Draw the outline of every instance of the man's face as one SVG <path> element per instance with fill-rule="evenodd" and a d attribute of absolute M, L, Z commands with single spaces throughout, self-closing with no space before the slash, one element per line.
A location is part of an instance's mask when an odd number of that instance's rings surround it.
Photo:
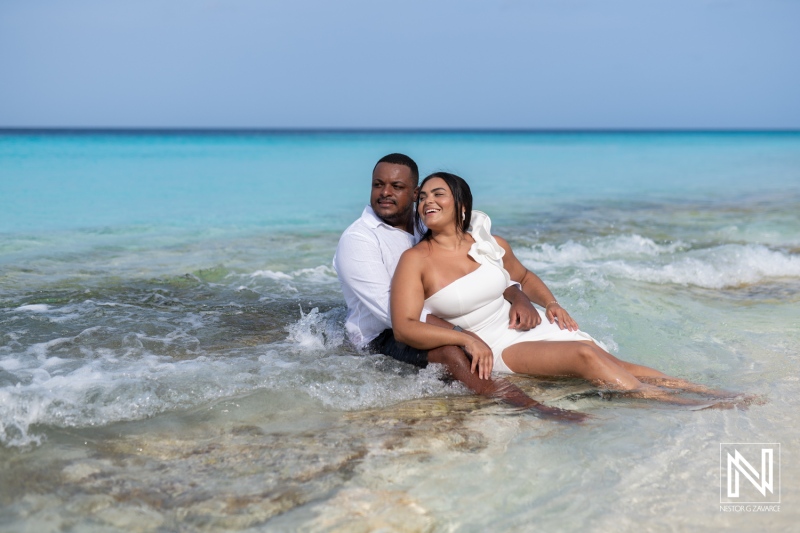
<path fill-rule="evenodd" d="M 387 224 L 400 229 L 406 229 L 413 214 L 413 205 L 415 198 L 415 188 L 411 169 L 403 165 L 382 162 L 378 164 L 373 172 L 370 204 L 377 216 Z"/>

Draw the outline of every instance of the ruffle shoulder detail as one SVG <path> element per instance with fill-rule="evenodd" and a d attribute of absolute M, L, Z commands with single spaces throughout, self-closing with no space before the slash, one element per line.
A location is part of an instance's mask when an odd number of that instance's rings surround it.
<path fill-rule="evenodd" d="M 476 210 L 472 211 L 471 223 L 467 231 L 473 237 L 475 241 L 470 250 L 469 255 L 482 264 L 481 258 L 485 258 L 502 266 L 502 259 L 505 254 L 505 250 L 500 246 L 491 234 L 491 221 L 488 215 L 483 212 Z"/>

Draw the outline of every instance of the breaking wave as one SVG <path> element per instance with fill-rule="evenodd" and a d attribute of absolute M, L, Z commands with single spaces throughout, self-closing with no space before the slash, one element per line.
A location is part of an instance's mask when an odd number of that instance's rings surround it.
<path fill-rule="evenodd" d="M 800 256 L 787 251 L 756 244 L 724 244 L 701 248 L 694 248 L 682 242 L 660 244 L 651 239 L 636 235 L 592 239 L 586 243 L 568 242 L 558 246 L 545 244 L 522 250 L 517 254 L 524 263 L 535 271 L 555 271 L 561 269 L 572 269 L 579 277 L 581 272 L 613 278 L 623 278 L 659 284 L 673 284 L 713 289 L 732 288 L 784 278 L 800 278 Z"/>
<path fill-rule="evenodd" d="M 238 347 L 222 353 L 208 353 L 200 348 L 191 326 L 159 336 L 128 332 L 120 328 L 101 326 L 87 328 L 76 335 L 23 346 L 16 341 L 20 334 L 12 332 L 5 335 L 8 342 L 0 350 L 0 445 L 18 447 L 41 444 L 46 437 L 46 428 L 85 428 L 148 418 L 172 410 L 193 408 L 216 400 L 266 389 L 280 391 L 291 397 L 302 393 L 332 409 L 350 410 L 384 406 L 403 400 L 438 394 L 461 392 L 460 386 L 443 383 L 436 364 L 418 373 L 386 357 L 363 355 L 345 346 L 343 325 L 345 308 L 338 307 L 325 312 L 315 308 L 308 312 L 298 309 L 299 320 L 288 322 L 285 339 L 252 347 Z M 43 303 L 16 307 L 12 312 L 40 314 L 59 311 Z M 167 355 L 175 344 L 183 345 L 182 357 Z"/>

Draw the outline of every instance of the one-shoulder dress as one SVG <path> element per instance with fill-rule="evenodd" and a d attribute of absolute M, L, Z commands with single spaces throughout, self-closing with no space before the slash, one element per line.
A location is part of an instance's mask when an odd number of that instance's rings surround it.
<path fill-rule="evenodd" d="M 492 349 L 494 360 L 493 372 L 513 373 L 502 359 L 503 350 L 509 346 L 522 342 L 535 341 L 592 341 L 602 345 L 585 332 L 560 329 L 556 323 L 551 324 L 542 311 L 537 308 L 542 320 L 535 328 L 525 331 L 509 329 L 509 319 L 510 304 L 503 296 L 504 291 L 512 284 L 508 273 L 503 266 L 502 259 L 505 252 L 490 233 L 491 225 L 489 217 L 484 213 L 474 210 L 470 227 L 468 231 L 476 241 L 468 253 L 479 265 L 478 269 L 456 280 L 435 293 L 425 300 L 425 308 L 435 315 L 476 334 Z"/>

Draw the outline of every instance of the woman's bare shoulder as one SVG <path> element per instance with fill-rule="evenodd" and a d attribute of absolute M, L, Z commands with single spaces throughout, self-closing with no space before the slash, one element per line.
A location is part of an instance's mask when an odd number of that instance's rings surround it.
<path fill-rule="evenodd" d="M 501 247 L 507 251 L 511 251 L 511 247 L 509 243 L 503 238 L 497 235 L 492 235 L 492 236 L 497 242 Z"/>
<path fill-rule="evenodd" d="M 409 265 L 419 265 L 423 263 L 428 254 L 423 248 L 420 248 L 418 243 L 418 245 L 408 249 L 401 255 L 400 262 Z"/>
<path fill-rule="evenodd" d="M 420 273 L 421 276 L 424 271 L 430 268 L 430 261 L 431 257 L 429 244 L 424 241 L 405 251 L 399 260 L 398 267 L 406 271 L 412 271 Z"/>
<path fill-rule="evenodd" d="M 419 259 L 423 259 L 430 256 L 430 243 L 424 240 L 418 243 L 404 253 Z"/>

